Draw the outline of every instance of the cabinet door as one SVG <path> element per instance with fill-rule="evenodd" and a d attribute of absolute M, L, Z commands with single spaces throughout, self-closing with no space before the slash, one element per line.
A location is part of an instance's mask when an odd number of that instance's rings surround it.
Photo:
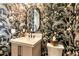
<path fill-rule="evenodd" d="M 22 56 L 23 55 L 22 52 L 23 51 L 22 46 L 18 46 L 18 56 Z"/>

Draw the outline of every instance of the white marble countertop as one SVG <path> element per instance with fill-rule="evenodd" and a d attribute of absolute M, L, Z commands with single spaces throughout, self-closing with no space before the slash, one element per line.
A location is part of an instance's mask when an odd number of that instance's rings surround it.
<path fill-rule="evenodd" d="M 32 47 L 33 47 L 40 42 L 42 38 L 42 34 L 38 33 L 36 33 L 32 35 L 36 35 L 35 38 L 29 38 L 27 33 L 26 37 L 22 37 L 14 39 L 11 39 L 10 42 L 13 43 L 24 45 L 26 45 Z"/>

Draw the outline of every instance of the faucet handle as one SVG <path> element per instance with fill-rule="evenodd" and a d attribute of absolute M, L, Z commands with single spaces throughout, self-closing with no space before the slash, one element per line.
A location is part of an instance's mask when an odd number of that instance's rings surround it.
<path fill-rule="evenodd" d="M 35 35 L 33 35 L 33 38 L 35 38 Z"/>

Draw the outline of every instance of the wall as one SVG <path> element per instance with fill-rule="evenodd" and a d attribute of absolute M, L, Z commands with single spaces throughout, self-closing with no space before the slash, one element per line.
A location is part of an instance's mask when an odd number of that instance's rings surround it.
<path fill-rule="evenodd" d="M 48 55 L 47 51 L 47 47 L 46 45 L 48 41 L 49 43 L 52 38 L 54 34 L 55 35 L 58 41 L 59 42 L 60 42 L 64 45 L 65 49 L 63 52 L 63 55 L 68 55 L 67 52 L 70 52 L 71 54 L 71 51 L 67 49 L 69 48 L 66 48 L 70 46 L 71 47 L 70 49 L 73 47 L 74 48 L 73 50 L 72 48 L 73 52 L 75 48 L 74 43 L 76 33 L 78 33 L 78 27 L 77 29 L 79 22 L 78 18 L 79 19 L 78 15 L 79 11 L 77 10 L 79 10 L 78 6 L 79 8 L 78 4 L 70 3 L 60 3 L 62 4 L 56 3 L 58 4 L 54 3 L 55 4 L 51 3 L 47 3 L 43 4 L 42 3 L 38 4 L 31 4 L 33 3 L 29 4 L 17 4 L 13 3 L 15 4 L 6 4 L 6 6 L 10 12 L 9 16 L 9 20 L 11 23 L 11 27 L 16 29 L 16 31 L 17 33 L 12 36 L 14 38 L 24 36 L 24 34 L 27 30 L 27 25 L 26 27 L 27 21 L 27 11 L 30 6 L 37 6 L 40 10 L 41 17 L 40 22 L 41 22 L 40 27 L 40 31 L 43 35 L 42 47 L 41 51 L 42 51 L 41 55 Z M 22 24 L 24 24 L 23 26 L 19 26 Z M 57 36 L 58 34 L 58 38 Z"/>

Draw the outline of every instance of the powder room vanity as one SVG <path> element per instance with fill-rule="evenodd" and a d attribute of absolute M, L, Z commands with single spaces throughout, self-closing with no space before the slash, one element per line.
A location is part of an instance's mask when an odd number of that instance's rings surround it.
<path fill-rule="evenodd" d="M 10 43 L 11 41 L 11 55 L 14 56 L 40 56 L 41 54 L 41 40 L 42 34 L 37 33 L 33 33 L 35 34 L 31 34 L 36 36 L 34 38 L 30 38 L 28 33 L 26 37 L 17 38 L 15 39 L 11 39 Z"/>
<path fill-rule="evenodd" d="M 11 39 L 10 43 L 11 41 L 11 52 L 12 54 L 10 55 L 15 56 L 40 56 L 41 54 L 41 43 L 42 35 L 39 31 L 40 25 L 40 13 L 39 15 L 40 12 L 38 8 L 36 7 L 30 7 L 27 13 L 27 26 L 26 24 L 27 28 L 27 33 L 25 37 L 18 38 L 14 39 Z M 39 32 L 39 33 L 38 34 L 38 32 Z"/>

